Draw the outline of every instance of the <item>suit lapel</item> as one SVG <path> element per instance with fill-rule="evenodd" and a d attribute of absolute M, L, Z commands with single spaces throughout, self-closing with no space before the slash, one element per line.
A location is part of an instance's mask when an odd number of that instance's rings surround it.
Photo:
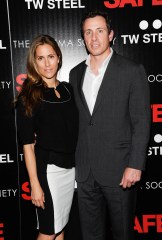
<path fill-rule="evenodd" d="M 80 95 L 81 100 L 88 115 L 91 116 L 87 103 L 82 89 L 83 85 L 84 78 L 87 66 L 85 63 L 85 61 L 82 65 L 81 72 L 80 71 L 81 76 L 79 81 L 78 82 L 78 91 Z"/>
<path fill-rule="evenodd" d="M 78 90 L 81 100 L 82 103 L 89 117 L 93 117 L 105 96 L 110 98 L 110 100 L 113 96 L 115 84 L 116 78 L 115 79 L 116 71 L 116 66 L 115 68 L 116 62 L 116 55 L 115 50 L 106 69 L 101 85 L 99 89 L 97 97 L 93 111 L 92 116 L 91 114 L 88 107 L 84 94 L 82 89 L 83 85 L 84 78 L 87 66 L 86 66 L 85 62 L 81 65 L 81 69 L 79 75 L 80 73 L 80 78 L 78 82 Z"/>
<path fill-rule="evenodd" d="M 92 116 L 95 114 L 99 106 L 104 98 L 105 94 L 111 98 L 113 91 L 113 84 L 115 81 L 114 77 L 115 71 L 115 60 L 114 62 L 115 56 L 115 52 L 114 52 L 106 69 L 101 85 L 99 89 L 97 97 L 93 111 Z"/>

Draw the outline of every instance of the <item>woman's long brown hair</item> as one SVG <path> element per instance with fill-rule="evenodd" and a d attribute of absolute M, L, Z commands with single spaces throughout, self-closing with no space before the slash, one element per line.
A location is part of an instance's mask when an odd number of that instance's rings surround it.
<path fill-rule="evenodd" d="M 57 72 L 58 72 L 62 65 L 62 54 L 60 49 L 57 43 L 51 36 L 47 35 L 39 35 L 33 40 L 29 49 L 27 57 L 27 79 L 24 81 L 20 92 L 15 100 L 15 104 L 17 102 L 20 97 L 21 101 L 25 108 L 25 112 L 26 116 L 32 116 L 33 110 L 35 106 L 39 103 L 42 97 L 43 93 L 43 91 L 42 93 L 44 87 L 48 85 L 44 82 L 39 74 L 36 69 L 35 62 L 36 50 L 39 45 L 49 44 L 54 50 L 59 58 L 59 60 Z"/>

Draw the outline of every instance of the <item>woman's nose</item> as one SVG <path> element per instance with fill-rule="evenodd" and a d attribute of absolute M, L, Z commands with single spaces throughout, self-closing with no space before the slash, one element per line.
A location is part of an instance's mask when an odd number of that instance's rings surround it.
<path fill-rule="evenodd" d="M 48 66 L 49 64 L 49 60 L 47 59 L 45 59 L 45 65 Z"/>

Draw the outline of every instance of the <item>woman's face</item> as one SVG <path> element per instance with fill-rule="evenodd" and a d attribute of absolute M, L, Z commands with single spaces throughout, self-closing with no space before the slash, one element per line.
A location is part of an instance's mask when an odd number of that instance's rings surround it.
<path fill-rule="evenodd" d="M 50 80 L 55 80 L 56 78 L 57 73 L 58 69 L 59 58 L 54 50 L 51 45 L 47 44 L 42 44 L 44 45 L 39 45 L 36 49 L 36 54 L 35 58 L 36 68 L 37 72 L 41 75 L 42 79 L 48 84 Z"/>

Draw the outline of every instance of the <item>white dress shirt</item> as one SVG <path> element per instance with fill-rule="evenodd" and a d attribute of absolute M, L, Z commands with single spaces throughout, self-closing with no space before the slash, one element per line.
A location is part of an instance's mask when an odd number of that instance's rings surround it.
<path fill-rule="evenodd" d="M 104 61 L 101 66 L 98 70 L 99 74 L 97 75 L 94 74 L 91 69 L 90 64 L 90 56 L 89 54 L 86 61 L 87 67 L 84 79 L 83 86 L 83 91 L 87 104 L 89 108 L 90 113 L 92 114 L 97 97 L 99 89 L 101 85 L 103 78 L 105 72 L 109 62 L 111 58 L 113 53 L 113 49 L 111 47 L 111 51 L 107 58 Z"/>

